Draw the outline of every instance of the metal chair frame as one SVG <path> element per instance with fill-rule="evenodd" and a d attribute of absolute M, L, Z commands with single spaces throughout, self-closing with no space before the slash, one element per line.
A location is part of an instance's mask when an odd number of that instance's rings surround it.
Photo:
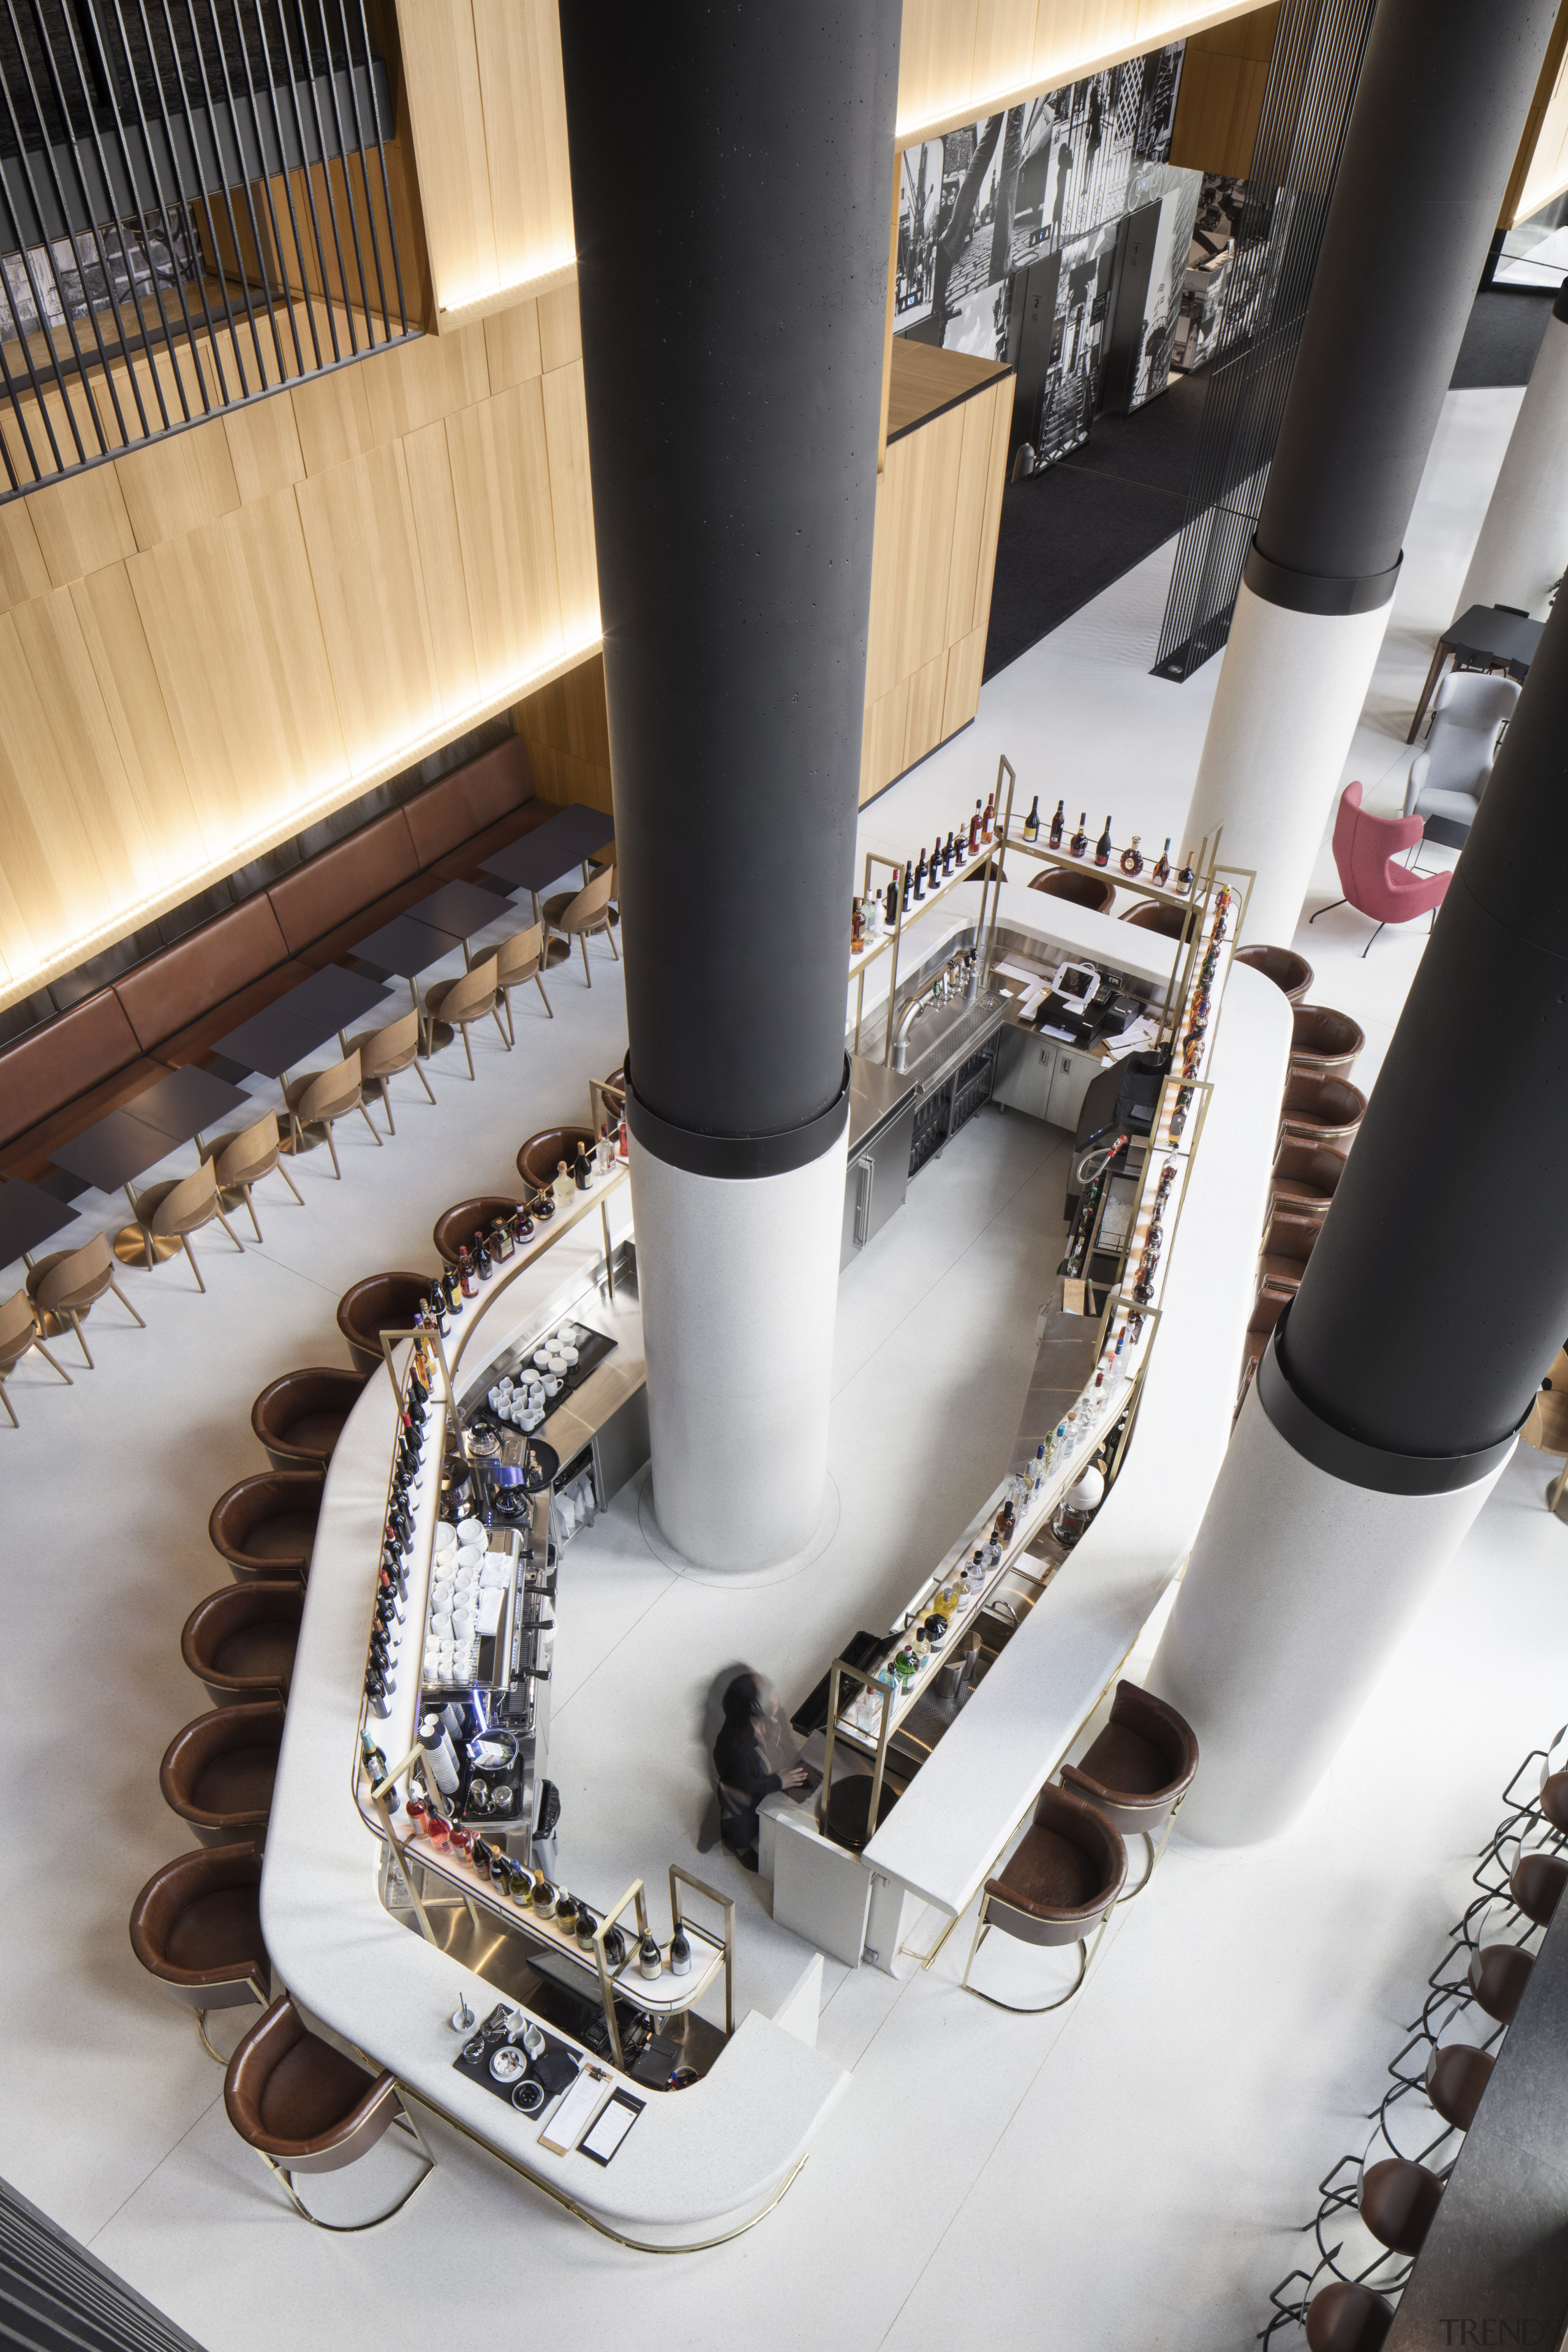
<path fill-rule="evenodd" d="M 415 2140 L 426 2162 L 411 2186 L 385 2210 L 363 2222 L 333 2224 L 311 2213 L 300 2198 L 289 2169 L 262 2149 L 256 2150 L 270 2171 L 279 2179 L 294 2212 L 313 2226 L 335 2234 L 357 2234 L 379 2226 L 400 2212 L 437 2167 L 437 2162 L 398 2085 L 396 2093 L 397 2111 L 391 2120 L 394 2126 L 405 2128 Z"/>

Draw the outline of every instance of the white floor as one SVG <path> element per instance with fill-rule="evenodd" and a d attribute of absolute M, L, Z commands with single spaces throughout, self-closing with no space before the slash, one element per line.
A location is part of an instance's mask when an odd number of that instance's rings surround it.
<path fill-rule="evenodd" d="M 1268 2288 L 1297 2262 L 1314 2184 L 1364 2126 L 1513 1763 L 1568 1715 L 1568 1533 L 1540 1507 L 1546 1469 L 1532 1454 L 1514 1464 L 1299 1826 L 1268 1850 L 1226 1856 L 1174 1843 L 1151 1895 L 1120 1916 L 1083 1998 L 1056 2018 L 1010 2018 L 958 1990 L 966 1927 L 924 1976 L 828 1968 L 821 2042 L 854 2072 L 852 2089 L 783 2206 L 755 2232 L 714 2254 L 666 2262 L 617 2252 L 444 2136 L 439 2171 L 385 2231 L 348 2240 L 306 2231 L 226 2125 L 217 2071 L 130 1953 L 124 1923 L 137 1887 L 185 1842 L 157 1792 L 157 1759 L 205 1696 L 180 1664 L 178 1630 L 194 1601 L 224 1580 L 205 1522 L 217 1492 L 263 1462 L 247 1426 L 252 1395 L 288 1366 L 343 1360 L 334 1301 L 360 1273 L 432 1261 L 429 1224 L 452 1198 L 507 1183 L 522 1137 L 585 1106 L 585 1078 L 614 1066 L 625 1040 L 621 971 L 599 950 L 591 993 L 570 968 L 554 978 L 555 1023 L 520 1006 L 518 1052 L 481 1037 L 474 1086 L 454 1048 L 436 1066 L 437 1110 L 405 1088 L 395 1144 L 343 1131 L 341 1188 L 321 1151 L 300 1164 L 305 1210 L 267 1187 L 261 1248 L 199 1236 L 205 1298 L 181 1261 L 127 1279 L 150 1327 L 139 1333 L 108 1300 L 89 1327 L 99 1367 L 66 1391 L 38 1365 L 13 1383 L 22 1430 L 0 1429 L 5 1486 L 9 1766 L 0 2170 L 214 2352 L 411 2341 L 439 2329 L 515 2342 L 541 2322 L 674 2346 L 858 2344 L 905 2352 L 998 2340 L 1205 2351 L 1247 2343 L 1267 2316 Z M 563 1794 L 563 1875 L 599 1898 L 681 1859 L 740 1895 L 740 2006 L 773 2007 L 803 1951 L 767 1915 L 767 1887 L 694 1849 L 710 1785 L 697 1727 L 714 1675 L 745 1659 L 798 1696 L 849 1630 L 882 1622 L 968 1515 L 1009 1445 L 1039 1297 L 1058 1255 L 1064 1150 L 1050 1130 L 986 1112 L 918 1180 L 906 1210 L 844 1279 L 835 1356 L 834 1539 L 799 1576 L 738 1592 L 669 1571 L 641 1538 L 633 1491 L 567 1557 L 552 1760 Z M 1212 688 L 1212 668 L 1180 689 L 1148 677 L 1170 551 L 1162 551 L 986 688 L 977 725 L 874 806 L 862 833 L 899 851 L 955 821 L 1009 751 L 1024 786 L 1159 839 L 1180 826 Z M 1351 762 L 1381 806 L 1398 805 L 1408 756 L 1402 739 L 1433 632 L 1448 615 L 1519 394 L 1450 394 L 1387 645 Z M 1306 933 L 1323 1000 L 1357 1014 L 1375 1068 L 1420 951 L 1420 939 L 1385 931 L 1363 962 L 1366 924 L 1343 909 Z M 385 2147 L 331 2186 L 333 2212 L 364 2211 L 398 2183 L 400 2158 Z"/>

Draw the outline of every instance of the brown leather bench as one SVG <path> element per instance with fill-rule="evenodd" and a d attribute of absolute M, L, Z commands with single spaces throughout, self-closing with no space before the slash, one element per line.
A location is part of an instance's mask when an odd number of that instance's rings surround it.
<path fill-rule="evenodd" d="M 0 1172 L 41 1174 L 53 1149 L 175 1067 L 205 1060 L 216 1040 L 321 966 L 353 953 L 353 944 L 447 879 L 468 876 L 486 858 L 558 813 L 535 796 L 526 745 L 515 736 L 440 777 L 415 799 L 375 817 L 363 826 L 0 1052 Z"/>

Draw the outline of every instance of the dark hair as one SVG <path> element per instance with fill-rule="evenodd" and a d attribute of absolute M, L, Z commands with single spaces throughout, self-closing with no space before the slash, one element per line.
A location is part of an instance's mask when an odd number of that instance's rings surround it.
<path fill-rule="evenodd" d="M 748 1672 L 735 1676 L 726 1687 L 722 1700 L 723 1715 L 727 1722 L 747 1722 L 754 1718 L 759 1711 L 759 1691 L 755 1675 Z"/>

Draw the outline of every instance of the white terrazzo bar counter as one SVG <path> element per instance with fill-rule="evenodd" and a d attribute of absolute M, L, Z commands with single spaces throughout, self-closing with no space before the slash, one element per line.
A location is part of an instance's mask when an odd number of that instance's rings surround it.
<path fill-rule="evenodd" d="M 813 2046 L 820 1962 L 813 1960 L 776 2021 L 747 2014 L 705 2078 L 675 2094 L 630 2086 L 647 2104 L 608 2167 L 575 2152 L 559 2158 L 540 2146 L 540 2126 L 453 2067 L 460 2045 L 447 2021 L 464 2000 L 481 2020 L 503 1994 L 384 1909 L 377 1890 L 382 1843 L 366 1823 L 356 1791 L 361 1691 L 396 1415 L 391 1383 L 377 1377 L 363 1391 L 331 1457 L 316 1538 L 268 1830 L 261 1893 L 263 1929 L 278 1975 L 309 2018 L 393 2074 L 418 2098 L 609 2232 L 658 2249 L 709 2243 L 759 2219 L 785 2186 L 849 2077 Z M 458 1387 L 467 1389 L 481 1367 L 594 1276 L 602 1260 L 599 1217 L 587 1215 L 507 1285 L 469 1308 Z M 410 1649 L 390 1717 L 371 1730 L 394 1762 L 411 1745 L 416 1672 Z M 410 1564 L 408 1616 L 419 1624 L 426 1603 L 432 1504 L 429 1454 L 417 1517 L 422 1540 Z M 609 1311 L 622 1348 L 640 1358 L 640 1318 L 631 1297 Z M 628 1228 L 629 1190 L 620 1179 L 610 1189 L 616 1240 Z M 573 1401 L 583 1411 L 617 1360 L 613 1355 Z M 570 1546 L 558 1586 L 557 1612 L 571 1609 Z M 657 1903 L 658 1857 L 650 1857 L 647 1876 Z"/>

